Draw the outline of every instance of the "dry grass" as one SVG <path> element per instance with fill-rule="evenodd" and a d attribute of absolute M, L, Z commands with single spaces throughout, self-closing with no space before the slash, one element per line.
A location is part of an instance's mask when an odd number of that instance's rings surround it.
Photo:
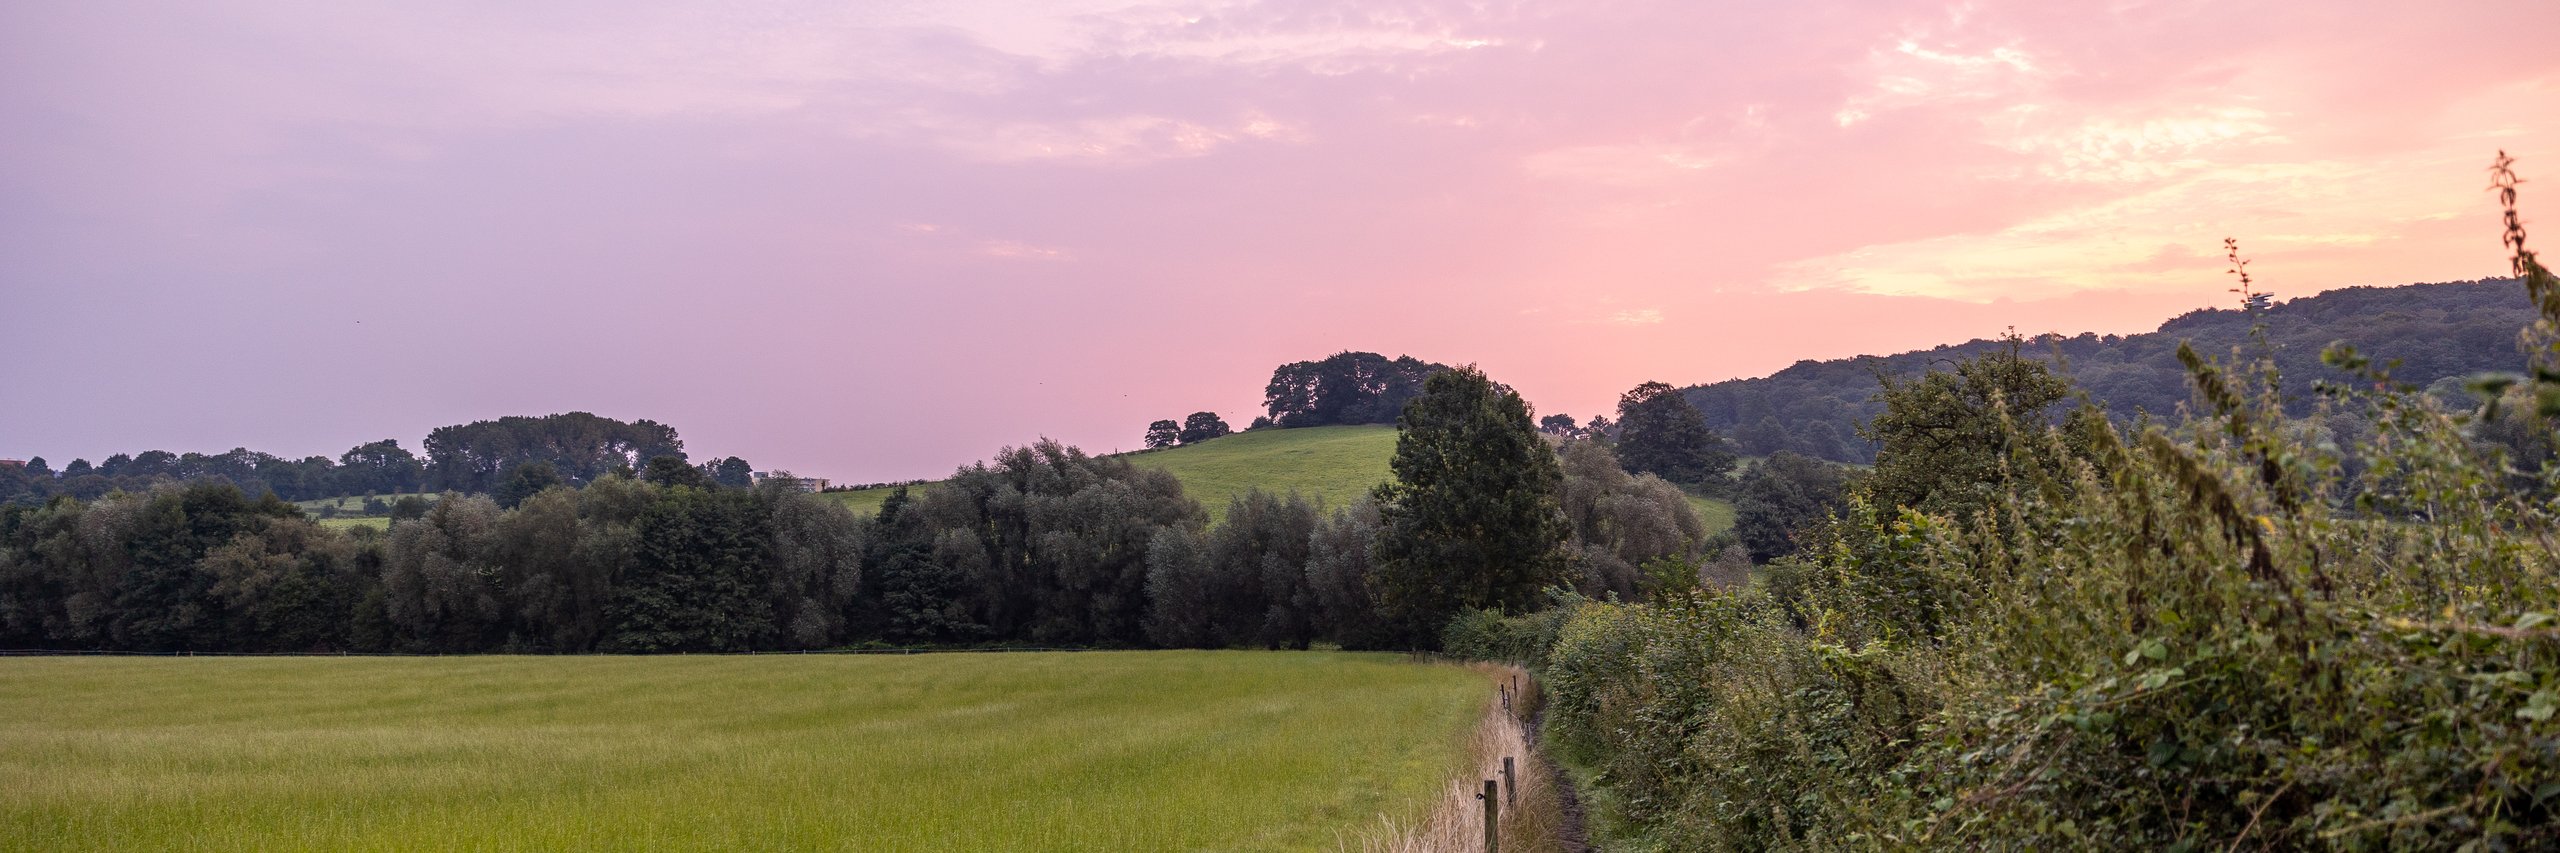
<path fill-rule="evenodd" d="M 1465 767 L 1445 785 L 1442 795 L 1420 822 L 1402 826 L 1382 816 L 1378 827 L 1346 842 L 1342 847 L 1372 853 L 1458 853 L 1484 850 L 1482 793 L 1484 780 L 1502 780 L 1502 759 L 1513 757 L 1516 806 L 1509 796 L 1500 812 L 1500 849 L 1517 853 L 1551 853 L 1562 849 L 1563 806 L 1554 782 L 1558 773 L 1548 760 L 1534 749 L 1525 721 L 1535 710 L 1539 697 L 1535 681 L 1515 666 L 1476 664 L 1471 667 L 1486 677 L 1487 685 L 1521 684 L 1522 696 L 1507 710 L 1500 701 L 1490 702 L 1482 719 L 1468 737 Z"/>

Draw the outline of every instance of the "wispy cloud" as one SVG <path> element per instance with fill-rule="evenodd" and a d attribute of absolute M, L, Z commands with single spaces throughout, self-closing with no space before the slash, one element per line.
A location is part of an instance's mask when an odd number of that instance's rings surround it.
<path fill-rule="evenodd" d="M 990 240 L 979 243 L 976 253 L 990 257 L 1019 260 L 1060 261 L 1071 259 L 1071 255 L 1063 249 L 1036 245 L 1012 240 Z"/>

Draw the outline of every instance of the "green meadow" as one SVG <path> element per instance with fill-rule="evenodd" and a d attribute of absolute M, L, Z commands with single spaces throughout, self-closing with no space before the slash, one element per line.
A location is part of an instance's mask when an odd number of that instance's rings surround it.
<path fill-rule="evenodd" d="M 1275 493 L 1297 492 L 1330 508 L 1342 508 L 1393 476 L 1388 465 L 1394 453 L 1397 432 L 1392 426 L 1366 425 L 1263 430 L 1239 433 L 1187 446 L 1121 455 L 1132 464 L 1169 471 L 1182 481 L 1187 494 L 1201 502 L 1214 520 L 1222 519 L 1231 500 L 1252 487 Z M 1692 496 L 1690 500 L 1711 533 L 1728 529 L 1733 525 L 1733 506 L 1725 500 Z M 875 513 L 894 488 L 828 493 L 858 513 Z"/>
<path fill-rule="evenodd" d="M 408 850 L 439 849 L 1287 850 L 1332 848 L 1361 830 L 1418 817 L 1461 766 L 1464 740 L 1487 702 L 1482 675 L 1391 655 L 1173 651 L 885 656 L 313 658 L 46 658 L 0 659 L 0 844 L 16 849 Z"/>

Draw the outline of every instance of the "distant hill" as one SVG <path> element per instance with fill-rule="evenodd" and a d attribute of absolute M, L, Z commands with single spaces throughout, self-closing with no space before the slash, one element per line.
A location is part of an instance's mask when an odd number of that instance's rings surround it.
<path fill-rule="evenodd" d="M 1140 466 L 1166 470 L 1182 480 L 1186 494 L 1201 503 L 1215 520 L 1222 518 L 1232 498 L 1257 485 L 1266 492 L 1285 493 L 1293 489 L 1311 499 L 1321 499 L 1329 509 L 1345 506 L 1391 476 L 1387 463 L 1393 454 L 1397 431 L 1392 426 L 1360 425 L 1252 430 L 1175 448 L 1123 454 L 1118 457 Z M 891 487 L 828 493 L 859 513 L 874 513 L 895 489 Z M 932 489 L 930 483 L 913 489 Z"/>
<path fill-rule="evenodd" d="M 2276 304 L 2263 312 L 2290 405 L 2300 411 L 2312 405 L 2312 381 L 2341 375 L 2319 362 L 2322 349 L 2343 339 L 2377 360 L 2399 359 L 2398 378 L 2419 386 L 2483 371 L 2518 369 L 2516 333 L 2534 318 L 2517 280 L 2499 279 L 2474 282 L 2345 288 Z M 1879 412 L 1877 375 L 1910 376 L 2001 346 L 1997 341 L 1980 339 L 1923 351 L 1798 363 L 1768 377 L 1725 381 L 1682 389 L 1715 429 L 1734 439 L 1744 454 L 1765 455 L 1781 450 L 1843 462 L 1872 463 L 1876 447 L 1857 436 L 1857 428 Z M 2121 419 L 2145 412 L 2166 416 L 2191 398 L 2185 375 L 2174 354 L 2182 340 L 2211 357 L 2225 357 L 2248 341 L 2252 317 L 2238 309 L 2207 309 L 2169 319 L 2156 332 L 2133 335 L 2046 335 L 2031 339 L 2026 354 L 2051 360 L 2058 352 L 2065 373 Z"/>
<path fill-rule="evenodd" d="M 1253 430 L 1180 447 L 1121 455 L 1132 464 L 1169 471 L 1183 482 L 1186 494 L 1202 503 L 1214 520 L 1221 520 L 1232 499 L 1254 487 L 1276 494 L 1293 490 L 1334 510 L 1346 506 L 1392 476 L 1388 465 L 1395 449 L 1396 431 L 1393 426 L 1359 425 Z M 875 513 L 895 488 L 826 493 L 859 513 Z M 1732 508 L 1726 501 L 1691 498 L 1712 532 L 1724 529 L 1732 524 Z M 932 489 L 930 483 L 913 489 Z"/>

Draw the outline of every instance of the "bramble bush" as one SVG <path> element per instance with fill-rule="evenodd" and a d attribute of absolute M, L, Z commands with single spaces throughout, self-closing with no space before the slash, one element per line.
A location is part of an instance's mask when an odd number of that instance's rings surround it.
<path fill-rule="evenodd" d="M 1998 422 L 1998 461 L 1978 510 L 1939 516 L 1854 500 L 1805 552 L 1772 564 L 1763 585 L 1647 605 L 1582 603 L 1567 610 L 1546 649 L 1516 650 L 1514 637 L 1477 646 L 1536 663 L 1546 684 L 1551 741 L 1605 788 L 1636 849 L 2017 849 L 2055 845 L 2133 848 L 2552 849 L 2560 834 L 2560 472 L 2513 432 L 2550 431 L 2560 398 L 2560 283 L 2525 246 L 2504 156 L 2497 169 L 2514 266 L 2542 318 L 2525 332 L 2527 371 L 2473 382 L 2483 406 L 2459 411 L 2391 380 L 2388 369 L 2340 344 L 2326 358 L 2351 381 L 2322 385 L 2311 417 L 2286 417 L 2277 374 L 2265 357 L 2179 355 L 2197 390 L 2195 414 L 2177 426 L 2013 417 L 1996 393 L 1976 411 Z"/>

